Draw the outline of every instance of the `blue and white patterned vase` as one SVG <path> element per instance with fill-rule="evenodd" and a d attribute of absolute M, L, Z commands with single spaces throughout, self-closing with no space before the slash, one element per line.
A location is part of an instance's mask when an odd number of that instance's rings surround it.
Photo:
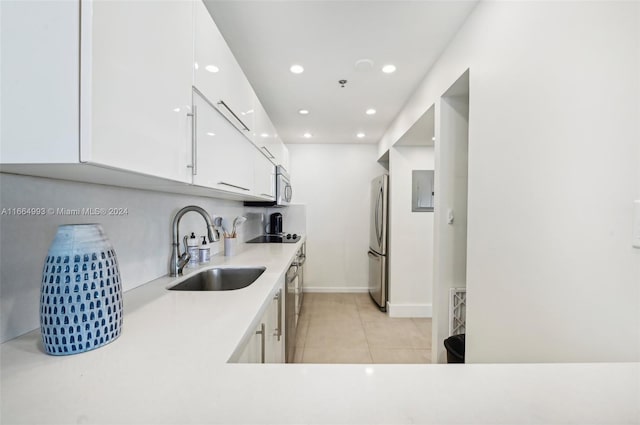
<path fill-rule="evenodd" d="M 70 355 L 95 349 L 116 339 L 121 333 L 123 317 L 122 288 L 116 255 L 100 224 L 59 225 L 56 235 L 48 252 L 43 272 L 40 303 L 40 321 L 42 338 L 46 353 L 53 355 Z"/>

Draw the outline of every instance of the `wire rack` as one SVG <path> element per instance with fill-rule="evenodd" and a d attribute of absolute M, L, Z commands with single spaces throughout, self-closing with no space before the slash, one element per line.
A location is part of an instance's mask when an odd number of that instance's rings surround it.
<path fill-rule="evenodd" d="M 449 301 L 449 336 L 454 335 L 461 334 L 466 332 L 466 288 L 450 288 Z"/>

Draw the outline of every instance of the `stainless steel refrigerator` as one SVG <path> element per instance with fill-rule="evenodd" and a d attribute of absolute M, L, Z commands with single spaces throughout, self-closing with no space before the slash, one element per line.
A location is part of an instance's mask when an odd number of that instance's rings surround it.
<path fill-rule="evenodd" d="M 369 292 L 372 298 L 382 311 L 386 311 L 387 296 L 388 290 L 387 270 L 388 252 L 387 248 L 388 226 L 388 175 L 382 175 L 372 180 L 371 187 L 370 233 L 369 249 L 368 253 L 369 263 Z"/>

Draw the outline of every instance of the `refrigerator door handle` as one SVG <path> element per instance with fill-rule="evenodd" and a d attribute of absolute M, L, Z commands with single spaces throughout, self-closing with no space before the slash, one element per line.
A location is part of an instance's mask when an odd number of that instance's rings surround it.
<path fill-rule="evenodd" d="M 376 238 L 378 245 L 380 240 L 379 235 L 379 217 L 378 212 L 379 210 L 378 206 L 380 201 L 380 197 L 378 196 L 376 203 L 374 215 L 375 230 Z"/>
<path fill-rule="evenodd" d="M 381 186 L 380 190 L 377 203 L 376 206 L 376 234 L 379 247 L 382 248 L 382 238 L 383 234 L 382 227 L 382 223 L 379 223 L 379 216 L 378 212 L 381 210 L 383 205 L 384 205 L 383 201 L 384 191 L 383 193 L 383 188 Z"/>

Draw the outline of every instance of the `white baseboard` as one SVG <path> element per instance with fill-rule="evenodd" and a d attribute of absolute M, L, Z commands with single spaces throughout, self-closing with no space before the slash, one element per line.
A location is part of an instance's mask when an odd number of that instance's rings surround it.
<path fill-rule="evenodd" d="M 368 287 L 348 287 L 344 286 L 334 287 L 310 287 L 305 285 L 303 289 L 305 293 L 362 293 L 368 293 Z"/>
<path fill-rule="evenodd" d="M 394 304 L 390 302 L 387 302 L 387 311 L 389 316 L 393 318 L 432 318 L 432 304 Z"/>

